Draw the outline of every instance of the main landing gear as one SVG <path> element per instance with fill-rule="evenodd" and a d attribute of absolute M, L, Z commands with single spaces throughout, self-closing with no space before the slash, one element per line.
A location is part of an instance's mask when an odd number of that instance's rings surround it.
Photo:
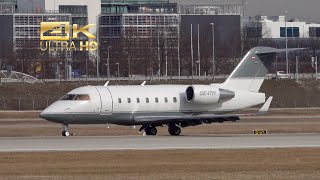
<path fill-rule="evenodd" d="M 168 131 L 171 136 L 179 136 L 181 133 L 181 128 L 177 126 L 174 124 L 168 124 Z"/>
<path fill-rule="evenodd" d="M 143 125 L 139 130 L 140 132 L 144 130 L 146 134 L 146 135 L 155 136 L 157 133 L 157 128 L 155 126 L 149 125 Z M 181 128 L 179 127 L 175 124 L 168 124 L 168 131 L 171 136 L 179 136 L 181 133 Z"/>
<path fill-rule="evenodd" d="M 67 137 L 71 135 L 70 131 L 69 126 L 68 124 L 63 124 L 63 128 L 64 130 L 62 132 L 62 136 L 63 136 Z"/>
<path fill-rule="evenodd" d="M 146 126 L 145 129 L 146 135 L 150 135 L 155 136 L 157 133 L 157 128 L 153 126 Z"/>

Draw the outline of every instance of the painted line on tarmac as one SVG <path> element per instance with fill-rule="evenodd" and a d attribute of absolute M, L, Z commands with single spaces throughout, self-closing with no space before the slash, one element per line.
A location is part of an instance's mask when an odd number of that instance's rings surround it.
<path fill-rule="evenodd" d="M 239 146 L 229 147 L 225 146 L 217 147 L 161 147 L 131 148 L 87 148 L 67 149 L 1 149 L 0 152 L 4 153 L 5 152 L 57 152 L 88 151 L 125 151 L 146 150 L 150 151 L 157 150 L 218 150 L 229 149 L 233 150 L 240 149 L 273 149 L 294 148 L 320 148 L 320 145 L 290 145 L 288 146 Z"/>

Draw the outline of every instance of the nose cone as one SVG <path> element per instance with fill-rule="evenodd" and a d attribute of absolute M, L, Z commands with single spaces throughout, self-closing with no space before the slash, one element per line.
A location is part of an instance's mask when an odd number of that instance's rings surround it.
<path fill-rule="evenodd" d="M 60 120 L 61 120 L 59 116 L 59 115 L 63 112 L 59 110 L 55 104 L 57 103 L 55 103 L 51 105 L 41 112 L 39 115 L 40 118 L 53 122 L 60 122 Z"/>
<path fill-rule="evenodd" d="M 43 119 L 47 119 L 48 113 L 46 111 L 46 109 L 40 113 L 39 117 Z"/>
<path fill-rule="evenodd" d="M 73 120 L 73 114 L 68 111 L 71 108 L 67 108 L 70 106 L 62 102 L 58 101 L 52 104 L 40 113 L 39 116 L 41 118 L 49 121 L 58 123 L 67 122 Z"/>

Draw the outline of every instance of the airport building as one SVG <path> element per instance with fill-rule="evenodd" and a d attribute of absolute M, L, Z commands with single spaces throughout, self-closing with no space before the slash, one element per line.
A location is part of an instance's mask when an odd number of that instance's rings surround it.
<path fill-rule="evenodd" d="M 315 38 L 320 37 L 320 24 L 301 22 L 297 19 L 290 20 L 286 20 L 285 16 L 279 16 L 271 17 L 263 16 L 261 17 L 262 27 L 262 38 L 285 38 L 286 36 L 286 30 L 287 32 L 287 37 L 290 38 Z"/>
<path fill-rule="evenodd" d="M 179 15 L 175 13 L 171 14 L 135 14 L 123 13 L 121 14 L 102 14 L 100 17 L 99 43 L 101 48 L 100 57 L 102 63 L 107 63 L 108 57 L 108 48 L 111 48 L 111 52 L 115 52 L 121 52 L 123 59 L 124 57 L 122 64 L 130 63 L 132 67 L 132 72 L 129 74 L 137 73 L 141 73 L 134 70 L 138 68 L 141 64 L 145 64 L 145 68 L 152 72 L 153 68 L 161 66 L 162 63 L 168 63 L 168 59 L 173 63 L 178 59 L 179 43 Z M 129 58 L 134 62 L 128 62 L 124 60 Z M 121 57 L 118 53 L 117 58 L 119 62 Z M 117 62 L 113 62 L 110 67 L 114 66 Z M 151 57 L 152 62 L 148 61 Z M 165 71 L 165 66 L 162 70 Z M 127 67 L 126 70 L 130 70 Z"/>
<path fill-rule="evenodd" d="M 139 63 L 133 63 L 132 66 L 140 66 L 140 64 L 145 64 L 145 75 L 150 73 L 147 69 L 152 69 L 153 74 L 170 75 L 178 75 L 182 73 L 181 66 L 189 66 L 191 61 L 190 52 L 190 26 L 193 25 L 193 34 L 194 38 L 193 45 L 195 62 L 198 61 L 197 48 L 197 30 L 198 24 L 200 33 L 199 37 L 200 41 L 199 54 L 200 58 L 205 62 L 203 67 L 199 67 L 208 74 L 210 70 L 212 58 L 212 23 L 215 24 L 215 56 L 225 59 L 240 57 L 241 35 L 242 4 L 237 2 L 231 2 L 227 4 L 222 2 L 211 4 L 181 4 L 174 2 L 162 0 L 160 1 L 128 1 L 102 0 L 99 28 L 100 58 L 103 65 L 107 64 L 108 60 L 113 61 L 117 58 L 117 62 L 109 62 L 111 70 L 111 74 L 116 74 L 117 69 L 116 64 L 122 61 L 122 65 L 126 67 L 124 71 L 127 76 L 129 70 L 128 49 L 118 47 L 124 39 L 135 39 L 144 45 L 137 45 L 133 47 L 138 49 L 147 44 L 149 48 L 149 52 L 141 52 L 149 55 L 146 57 L 152 57 L 152 62 L 143 60 L 145 56 L 137 51 L 132 60 Z M 178 48 L 182 45 L 189 48 Z M 191 70 L 185 70 L 186 74 Z M 133 70 L 130 74 L 135 74 Z"/>
<path fill-rule="evenodd" d="M 182 67 L 191 67 L 190 42 L 191 33 L 190 29 L 192 25 L 193 49 L 194 61 L 202 60 L 201 70 L 209 75 L 212 60 L 213 38 L 215 46 L 215 57 L 219 59 L 233 59 L 240 56 L 241 23 L 243 10 L 242 4 L 238 2 L 219 2 L 204 4 L 200 4 L 196 1 L 186 4 L 174 1 L 164 0 L 83 0 L 76 1 L 72 0 L 0 0 L 2 14 L 0 18 L 1 22 L 6 22 L 11 28 L 0 27 L 0 31 L 9 34 L 3 42 L 10 46 L 10 41 L 14 51 L 18 51 L 27 45 L 32 46 L 39 44 L 39 25 L 41 21 L 65 21 L 82 26 L 89 24 L 96 24 L 96 28 L 90 28 L 90 32 L 97 35 L 97 40 L 100 48 L 97 55 L 91 55 L 87 53 L 77 52 L 60 56 L 65 59 L 66 68 L 71 65 L 73 69 L 84 72 L 83 62 L 88 60 L 95 64 L 95 58 L 99 63 L 99 71 L 102 76 L 106 76 L 109 68 L 111 76 L 117 75 L 118 68 L 121 64 L 121 76 L 137 74 L 146 75 L 150 74 L 157 75 L 190 75 L 190 70 Z M 79 40 L 86 40 L 86 36 L 82 35 Z M 212 24 L 214 24 L 214 33 L 212 33 Z"/>
<path fill-rule="evenodd" d="M 58 0 L 51 1 L 51 0 L 8 0 L 4 2 L 0 2 L 1 6 L 1 21 L 6 23 L 9 27 L 4 28 L 4 25 L 0 30 L 6 32 L 6 37 L 3 38 L 7 46 L 11 44 L 13 47 L 1 51 L 7 51 L 0 54 L 13 54 L 8 52 L 12 51 L 16 52 L 17 58 L 17 64 L 29 64 L 25 66 L 33 66 L 31 61 L 39 61 L 40 57 L 32 56 L 36 54 L 29 49 L 39 50 L 40 36 L 40 22 L 70 22 L 70 24 L 77 24 L 82 27 L 90 23 L 92 24 L 96 24 L 98 14 L 100 14 L 100 0 L 84 1 L 78 1 L 66 0 L 62 1 Z M 83 52 L 75 51 L 73 52 L 51 52 L 47 53 L 54 57 L 62 66 L 53 65 L 57 70 L 56 66 L 68 70 L 63 73 L 66 77 L 70 76 L 72 67 L 76 67 L 84 59 L 88 59 L 88 52 Z M 72 39 L 77 45 L 79 41 L 87 40 L 87 38 L 84 34 L 80 33 L 78 39 Z M 25 68 L 21 65 L 16 65 L 21 72 L 31 68 Z M 96 34 L 96 27 L 90 29 L 91 34 Z M 32 60 L 25 62 L 21 62 L 31 58 L 36 60 Z M 46 69 L 52 69 L 51 65 L 50 67 Z"/>
<path fill-rule="evenodd" d="M 258 16 L 251 19 L 246 25 L 246 37 L 244 41 L 246 51 L 247 50 L 255 46 L 269 46 L 278 48 L 282 49 L 286 48 L 306 48 L 309 50 L 300 51 L 297 53 L 288 53 L 288 56 L 284 53 L 277 55 L 277 62 L 273 65 L 274 69 L 272 72 L 274 73 L 279 70 L 286 71 L 287 67 L 288 66 L 288 71 L 290 73 L 298 71 L 305 72 L 313 72 L 314 70 L 311 64 L 312 60 L 312 57 L 317 57 L 320 53 L 320 24 L 302 22 L 297 19 L 288 19 L 284 16 Z M 287 58 L 288 60 L 288 64 L 287 66 Z"/>
<path fill-rule="evenodd" d="M 11 1 L 5 2 L 0 1 L 0 14 L 12 14 L 14 13 L 16 8 L 14 7 L 16 6 L 14 2 L 9 2 Z"/>

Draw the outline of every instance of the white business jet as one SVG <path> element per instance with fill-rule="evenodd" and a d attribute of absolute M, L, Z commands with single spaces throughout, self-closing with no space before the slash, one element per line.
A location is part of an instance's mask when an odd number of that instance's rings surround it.
<path fill-rule="evenodd" d="M 225 121 L 230 121 L 234 122 L 240 119 L 241 116 L 252 115 L 259 115 L 267 112 L 272 101 L 272 97 L 266 98 L 264 93 L 260 93 L 259 90 L 271 66 L 275 59 L 276 53 L 287 51 L 282 49 L 276 49 L 268 47 L 255 47 L 249 51 L 225 82 L 221 84 L 201 85 L 146 85 L 124 86 L 87 86 L 74 89 L 40 113 L 40 117 L 46 120 L 62 124 L 64 129 L 61 135 L 70 137 L 69 124 L 113 124 L 129 126 L 141 125 L 140 131 L 144 131 L 148 135 L 156 135 L 158 126 L 167 126 L 169 134 L 175 136 L 180 135 L 182 128 L 204 124 L 208 124 L 216 122 L 221 123 Z M 254 114 L 232 114 L 230 113 L 265 103 L 260 110 L 260 111 Z M 290 51 L 299 49 L 289 49 Z"/>

